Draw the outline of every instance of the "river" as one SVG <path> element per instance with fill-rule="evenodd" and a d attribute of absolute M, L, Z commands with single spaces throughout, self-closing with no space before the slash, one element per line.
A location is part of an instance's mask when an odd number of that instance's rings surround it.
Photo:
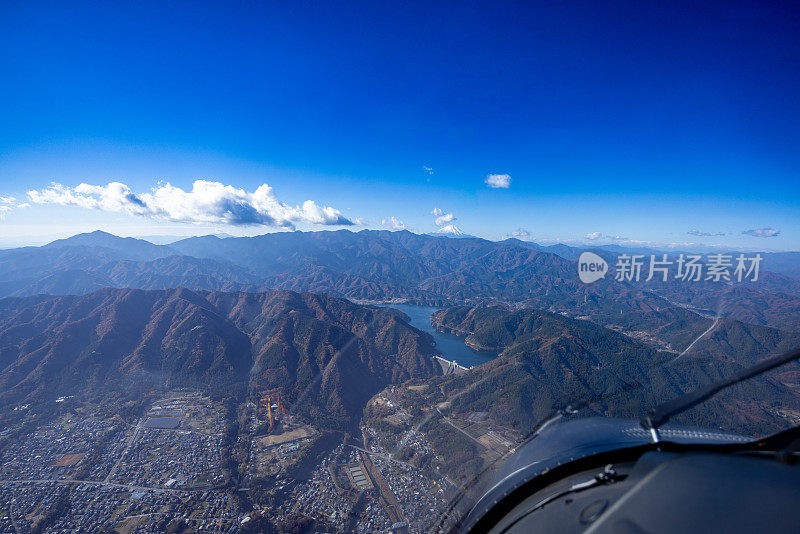
<path fill-rule="evenodd" d="M 409 316 L 411 325 L 432 335 L 436 343 L 436 347 L 445 359 L 455 362 L 464 367 L 469 367 L 485 363 L 497 357 L 498 353 L 473 350 L 464 343 L 464 338 L 450 334 L 446 334 L 438 331 L 431 325 L 430 319 L 432 314 L 442 308 L 401 304 L 392 304 L 385 306 L 399 310 Z"/>

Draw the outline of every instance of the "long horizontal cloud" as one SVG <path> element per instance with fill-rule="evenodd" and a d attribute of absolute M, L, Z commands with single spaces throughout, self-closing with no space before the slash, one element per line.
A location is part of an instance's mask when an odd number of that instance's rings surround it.
<path fill-rule="evenodd" d="M 767 238 L 770 237 L 777 237 L 781 231 L 777 229 L 767 227 L 767 228 L 752 229 L 743 231 L 742 234 L 757 237 Z"/>
<path fill-rule="evenodd" d="M 593 241 L 600 239 L 615 241 L 628 241 L 628 239 L 622 236 L 616 235 L 612 235 L 604 234 L 600 232 L 592 232 L 584 235 L 585 239 Z"/>
<path fill-rule="evenodd" d="M 261 225 L 293 229 L 295 223 L 303 222 L 318 225 L 353 225 L 352 221 L 343 216 L 340 211 L 331 207 L 321 206 L 310 200 L 305 201 L 301 206 L 293 207 L 278 200 L 270 186 L 265 184 L 250 192 L 217 182 L 196 180 L 189 192 L 167 183 L 156 186 L 150 193 L 134 194 L 126 184 L 113 182 L 103 186 L 83 183 L 73 188 L 56 183 L 42 190 L 28 191 L 28 197 L 33 203 L 69 205 L 105 211 L 126 213 L 137 216 L 150 217 L 175 222 L 238 225 Z"/>
<path fill-rule="evenodd" d="M 690 235 L 702 237 L 709 237 L 723 236 L 727 235 L 723 232 L 710 232 L 702 231 L 695 229 L 693 229 L 686 232 Z"/>

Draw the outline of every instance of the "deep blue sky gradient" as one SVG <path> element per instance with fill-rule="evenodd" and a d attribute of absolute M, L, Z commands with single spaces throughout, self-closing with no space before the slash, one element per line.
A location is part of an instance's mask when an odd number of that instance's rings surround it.
<path fill-rule="evenodd" d="M 497 239 L 521 226 L 540 239 L 580 240 L 589 231 L 653 242 L 697 241 L 687 229 L 730 234 L 709 242 L 800 249 L 800 10 L 795 3 L 735 2 L 522 2 L 518 3 L 420 2 L 221 2 L 49 3 L 0 1 L 0 193 L 18 196 L 56 180 L 67 185 L 121 181 L 145 191 L 162 179 L 186 188 L 199 177 L 251 189 L 266 181 L 290 204 L 310 198 L 373 222 L 393 214 L 420 231 L 434 230 L 428 211 L 437 206 L 455 213 L 463 230 Z M 44 207 L 9 213 L 1 224 L 16 231 L 39 224 Z M 102 224 L 100 215 L 71 208 L 56 211 L 74 227 Z M 490 191 L 482 182 L 487 173 L 510 173 L 512 188 Z M 742 230 L 762 227 L 781 228 L 780 237 L 761 240 L 740 235 Z"/>

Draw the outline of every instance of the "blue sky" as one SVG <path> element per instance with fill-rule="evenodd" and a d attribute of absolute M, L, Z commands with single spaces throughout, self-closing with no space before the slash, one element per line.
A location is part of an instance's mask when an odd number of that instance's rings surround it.
<path fill-rule="evenodd" d="M 393 217 L 417 232 L 431 232 L 452 223 L 469 233 L 498 240 L 518 230 L 536 241 L 686 243 L 772 249 L 800 249 L 800 10 L 789 3 L 737 2 L 703 3 L 570 2 L 552 3 L 139 2 L 123 7 L 109 3 L 1 2 L 0 17 L 0 197 L 10 198 L 0 216 L 0 247 L 40 241 L 97 227 L 125 235 L 184 235 L 220 231 L 238 235 L 285 229 L 331 229 L 298 208 L 308 199 L 360 227 L 380 228 Z M 195 179 L 217 182 L 251 194 L 264 182 L 272 187 L 278 209 L 294 209 L 284 225 L 234 226 L 235 218 L 213 220 L 231 198 L 198 205 L 214 212 L 195 220 L 156 203 L 137 215 L 127 208 L 67 205 L 64 195 L 33 203 L 26 192 L 44 190 L 54 181 L 66 188 L 123 182 L 137 198 L 167 183 L 189 192 Z M 488 174 L 510 175 L 509 188 L 491 188 L 484 183 Z M 431 213 L 436 207 L 456 218 L 437 227 Z"/>

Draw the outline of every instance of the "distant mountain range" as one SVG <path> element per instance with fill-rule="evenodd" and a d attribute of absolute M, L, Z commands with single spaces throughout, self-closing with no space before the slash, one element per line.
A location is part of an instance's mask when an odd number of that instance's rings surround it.
<path fill-rule="evenodd" d="M 445 304 L 501 303 L 518 307 L 533 307 L 615 323 L 631 311 L 654 311 L 679 305 L 763 325 L 792 330 L 800 330 L 800 278 L 800 253 L 765 253 L 764 271 L 757 283 L 731 285 L 723 283 L 618 283 L 611 277 L 588 286 L 578 281 L 576 259 L 584 249 L 561 245 L 543 246 L 515 239 L 496 242 L 465 236 L 453 240 L 407 232 L 372 231 L 344 232 L 285 232 L 245 238 L 209 236 L 184 239 L 168 245 L 156 245 L 140 239 L 121 238 L 99 231 L 59 240 L 42 247 L 28 247 L 0 251 L 0 296 L 85 294 L 105 287 L 155 289 L 180 287 L 208 291 L 261 291 L 279 289 L 319 292 L 357 300 L 406 300 L 418 303 Z M 591 249 L 612 262 L 618 252 L 643 253 L 650 249 L 627 250 L 613 245 Z"/>
<path fill-rule="evenodd" d="M 247 390 L 281 387 L 293 410 L 328 428 L 351 428 L 369 397 L 390 383 L 434 376 L 442 371 L 431 356 L 435 353 L 431 336 L 408 325 L 405 315 L 392 309 L 361 306 L 328 296 L 282 291 L 259 293 L 194 292 L 183 288 L 151 291 L 107 288 L 84 296 L 40 296 L 0 299 L 0 411 L 22 404 L 33 404 L 39 409 L 52 404 L 57 397 L 75 395 L 86 400 L 133 399 L 150 391 L 178 387 L 198 387 L 216 396 L 243 397 Z"/>

